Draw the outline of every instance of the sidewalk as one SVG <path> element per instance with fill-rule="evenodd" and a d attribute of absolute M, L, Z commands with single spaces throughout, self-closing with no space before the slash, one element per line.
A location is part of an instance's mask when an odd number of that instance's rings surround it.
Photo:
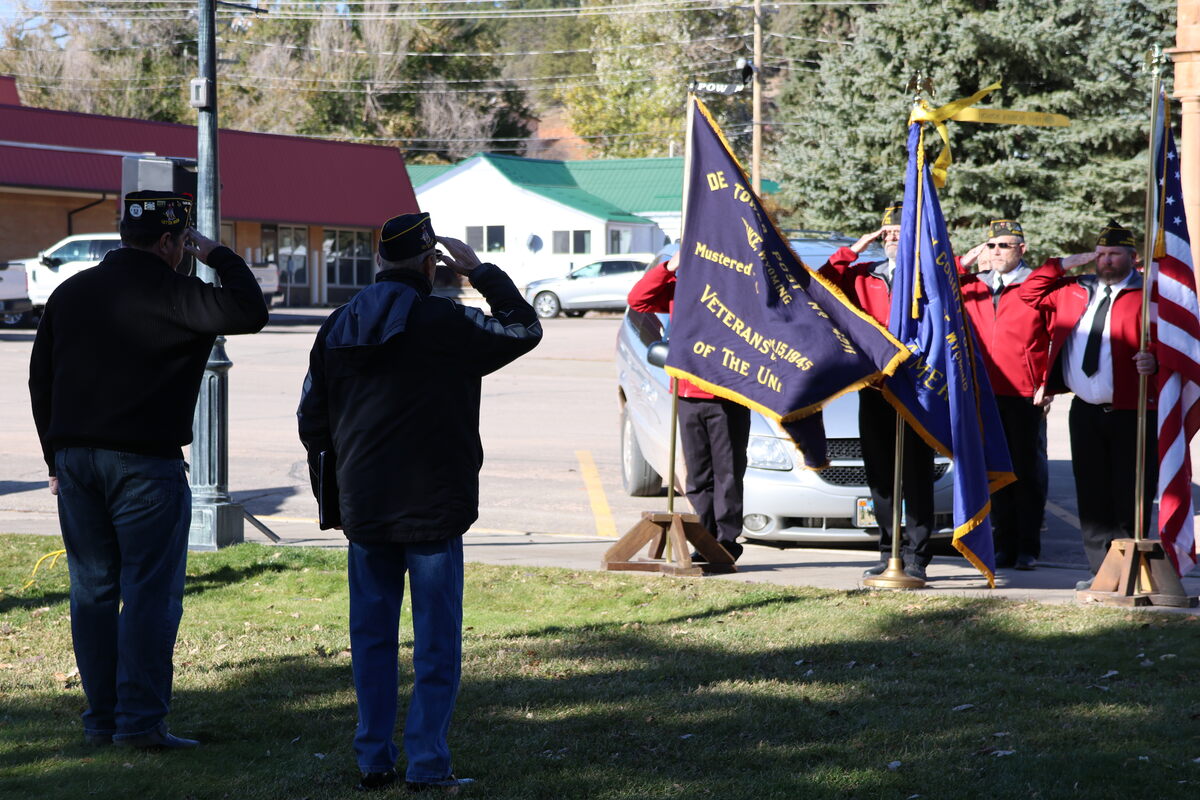
<path fill-rule="evenodd" d="M 819 588 L 840 591 L 863 589 L 862 571 L 878 562 L 873 551 L 858 550 L 799 548 L 780 549 L 748 542 L 735 574 L 707 576 L 706 580 L 721 580 Z M 1087 570 L 1067 567 L 1042 566 L 1032 571 L 1003 570 L 998 573 L 995 590 L 987 588 L 986 580 L 962 558 L 936 556 L 928 568 L 929 585 L 918 594 L 1001 599 L 1059 604 L 1075 603 L 1075 582 L 1089 578 Z M 576 570 L 599 570 L 602 555 L 615 540 L 566 534 L 531 534 L 475 528 L 465 538 L 465 559 L 470 562 L 519 567 L 558 567 Z M 285 546 L 345 547 L 346 541 L 338 531 L 321 531 L 313 520 L 268 515 L 260 520 L 281 537 Z M 0 512 L 0 530 L 58 535 L 57 517 L 52 513 L 26 513 Z M 248 542 L 271 544 L 264 535 L 247 523 L 244 534 Z M 1184 579 L 1185 590 L 1192 595 L 1200 594 L 1200 575 Z M 1200 609 L 1154 609 L 1171 612 L 1200 615 Z M 667 575 L 651 579 L 676 580 Z"/>

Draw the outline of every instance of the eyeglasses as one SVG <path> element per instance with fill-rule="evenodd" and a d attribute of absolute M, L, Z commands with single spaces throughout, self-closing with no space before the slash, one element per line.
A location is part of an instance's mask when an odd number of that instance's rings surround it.
<path fill-rule="evenodd" d="M 997 248 L 1004 249 L 1008 249 L 1018 247 L 1018 244 L 1014 243 L 1005 243 L 990 242 L 986 243 L 986 248 L 993 249 Z"/>

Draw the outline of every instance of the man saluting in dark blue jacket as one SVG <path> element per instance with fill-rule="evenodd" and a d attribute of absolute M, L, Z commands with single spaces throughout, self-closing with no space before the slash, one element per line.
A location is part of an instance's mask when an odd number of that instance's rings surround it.
<path fill-rule="evenodd" d="M 381 228 L 376 281 L 332 314 L 317 334 L 298 412 L 300 438 L 306 448 L 324 527 L 340 527 L 349 540 L 350 639 L 358 708 L 355 750 L 362 777 L 359 789 L 381 788 L 395 782 L 398 753 L 393 737 L 397 713 L 399 619 L 406 572 L 411 583 L 414 681 L 404 735 L 409 789 L 456 788 L 462 781 L 453 777 L 447 736 L 460 679 L 463 575 L 462 537 L 478 515 L 478 473 L 484 459 L 478 429 L 482 377 L 535 348 L 543 334 L 534 311 L 499 267 L 480 262 L 473 250 L 460 240 L 435 236 L 427 213 L 396 216 Z M 467 278 L 489 303 L 493 316 L 430 294 L 438 261 Z"/>

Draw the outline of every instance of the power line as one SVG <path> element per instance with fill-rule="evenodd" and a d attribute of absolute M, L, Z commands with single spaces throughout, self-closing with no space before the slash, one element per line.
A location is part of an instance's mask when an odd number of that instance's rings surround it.
<path fill-rule="evenodd" d="M 84 84 L 89 92 L 114 92 L 182 90 L 186 75 L 166 76 L 156 75 L 139 78 L 60 78 L 55 84 L 28 80 L 29 78 L 47 80 L 45 75 L 23 73 L 7 73 L 19 79 L 17 85 L 31 88 L 60 89 L 65 85 Z M 292 91 L 325 94 L 368 94 L 376 96 L 399 95 L 435 96 L 448 95 L 499 94 L 523 90 L 515 86 L 503 86 L 503 79 L 497 79 L 498 86 L 482 88 L 410 89 L 393 89 L 381 83 L 378 88 L 362 89 L 296 85 L 289 87 Z M 310 81 L 303 78 L 283 78 L 270 76 L 230 74 L 222 77 L 220 85 L 248 89 L 277 89 L 283 87 L 262 85 L 267 81 L 287 81 L 302 84 Z M 570 89 L 652 83 L 664 80 L 662 74 L 647 77 L 619 80 L 587 80 L 542 87 L 527 87 L 525 91 L 541 89 L 570 90 Z M 733 71 L 729 67 L 704 70 L 686 70 L 687 75 L 710 75 Z M 179 79 L 178 84 L 158 85 L 135 85 L 140 80 L 164 80 Z M 352 83 L 373 83 L 369 81 L 353 81 Z M 104 85 L 113 83 L 126 84 L 120 86 Z M 579 77 L 588 77 L 585 73 Z"/>
<path fill-rule="evenodd" d="M 323 52 L 339 54 L 414 57 L 475 58 L 491 58 L 551 55 L 562 55 L 642 49 L 663 46 L 685 46 L 707 42 L 749 38 L 749 33 L 735 33 L 681 40 L 641 43 L 632 43 L 612 46 L 570 49 L 493 52 L 431 52 L 409 51 L 377 51 L 358 49 L 336 48 L 323 48 L 277 42 L 266 42 L 218 37 L 218 41 L 223 44 L 273 47 L 310 52 Z"/>

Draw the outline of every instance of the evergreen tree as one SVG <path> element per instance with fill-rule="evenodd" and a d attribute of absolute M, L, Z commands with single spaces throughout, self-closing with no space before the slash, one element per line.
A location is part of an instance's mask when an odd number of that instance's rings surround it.
<path fill-rule="evenodd" d="M 793 223 L 857 233 L 877 228 L 881 209 L 901 195 L 905 163 L 906 122 L 912 104 L 904 86 L 917 68 L 935 81 L 934 107 L 970 94 L 998 80 L 1004 85 L 979 105 L 1064 114 L 1073 120 L 1065 129 L 949 122 L 954 163 L 940 197 L 957 253 L 980 241 L 988 220 L 1003 217 L 1020 218 L 1038 257 L 1091 249 L 1100 228 L 1112 216 L 1133 229 L 1141 226 L 1147 137 L 1150 77 L 1143 71 L 1144 56 L 1154 44 L 1169 45 L 1174 25 L 1174 0 L 945 0 L 929 4 L 899 3 L 856 14 L 852 44 L 824 54 L 816 77 L 794 82 L 780 115 L 798 123 L 785 129 L 779 149 L 785 200 L 794 210 Z M 942 144 L 930 128 L 928 156 L 933 157 Z"/>

